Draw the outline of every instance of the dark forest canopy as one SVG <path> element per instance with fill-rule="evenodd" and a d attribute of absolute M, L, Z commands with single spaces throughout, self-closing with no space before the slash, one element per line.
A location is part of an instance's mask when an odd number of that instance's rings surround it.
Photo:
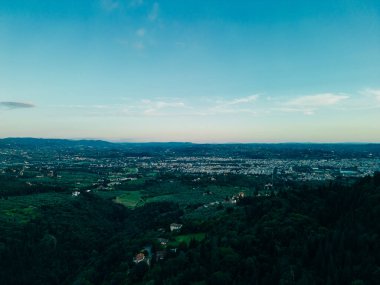
<path fill-rule="evenodd" d="M 90 193 L 57 205 L 41 205 L 41 213 L 29 222 L 15 228 L 2 221 L 0 240 L 0 284 L 218 284 L 377 284 L 380 277 L 380 224 L 376 222 L 380 219 L 380 174 L 376 173 L 373 177 L 365 177 L 352 186 L 344 186 L 336 183 L 312 188 L 302 185 L 296 186 L 291 190 L 268 197 L 248 197 L 241 199 L 236 207 L 228 207 L 215 216 L 189 220 L 183 233 L 205 232 L 204 240 L 191 239 L 189 243 L 180 243 L 176 251 L 164 260 L 151 264 L 150 268 L 142 263 L 135 265 L 132 261 L 133 256 L 146 244 L 152 243 L 154 252 L 155 229 L 164 227 L 183 216 L 183 211 L 178 205 L 169 202 L 153 203 L 131 210 Z"/>

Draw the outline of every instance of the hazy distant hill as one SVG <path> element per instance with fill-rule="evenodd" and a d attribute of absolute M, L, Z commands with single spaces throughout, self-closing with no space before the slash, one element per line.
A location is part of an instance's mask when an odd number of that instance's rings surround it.
<path fill-rule="evenodd" d="M 52 146 L 73 147 L 83 146 L 102 147 L 109 147 L 113 145 L 112 143 L 100 140 L 79 140 L 57 139 L 51 139 L 29 138 L 6 138 L 0 140 L 0 146 L 9 146 L 24 147 L 47 146 L 54 147 Z"/>
<path fill-rule="evenodd" d="M 335 144 L 321 143 L 250 143 L 244 144 L 240 143 L 222 144 L 198 144 L 187 142 L 159 142 L 137 143 L 116 143 L 99 140 L 80 140 L 58 139 L 22 138 L 6 138 L 0 140 L 0 148 L 24 148 L 28 149 L 45 148 L 95 148 L 107 149 L 124 152 L 132 155 L 147 156 L 165 155 L 180 156 L 227 156 L 253 158 L 259 159 L 264 158 L 327 158 L 359 158 L 380 157 L 380 144 L 360 143 L 333 143 Z"/>

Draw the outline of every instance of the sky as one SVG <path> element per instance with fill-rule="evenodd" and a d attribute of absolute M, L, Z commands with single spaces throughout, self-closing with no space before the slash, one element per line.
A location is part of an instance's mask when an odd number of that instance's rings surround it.
<path fill-rule="evenodd" d="M 112 141 L 183 141 L 216 143 L 233 142 L 380 142 L 380 0 L 336 0 L 332 1 L 310 0 L 254 0 L 250 1 L 198 0 L 177 1 L 173 0 L 0 0 L 0 137 L 40 137 L 45 138 L 100 139 Z"/>

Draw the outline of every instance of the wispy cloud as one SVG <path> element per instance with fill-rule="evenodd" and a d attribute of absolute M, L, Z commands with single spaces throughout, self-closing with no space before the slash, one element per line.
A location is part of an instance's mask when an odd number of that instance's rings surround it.
<path fill-rule="evenodd" d="M 157 35 L 153 26 L 158 23 L 160 11 L 160 6 L 158 2 L 154 2 L 141 0 L 101 0 L 104 10 L 109 11 L 116 9 L 123 11 L 131 12 L 132 14 L 136 14 L 136 21 L 133 23 L 140 23 L 138 27 L 132 24 L 126 29 L 127 33 L 118 35 L 120 36 L 114 40 L 119 44 L 126 48 L 135 50 L 141 52 L 151 47 L 154 47 L 157 40 Z"/>
<path fill-rule="evenodd" d="M 246 114 L 257 115 L 257 111 L 254 110 L 249 108 L 228 108 L 224 106 L 216 106 L 218 107 L 211 108 L 204 113 L 204 115 L 208 115 L 227 114 Z"/>
<path fill-rule="evenodd" d="M 247 113 L 251 114 L 255 114 L 257 113 L 250 105 L 254 102 L 256 102 L 259 97 L 259 96 L 260 95 L 256 94 L 248 96 L 226 100 L 217 100 L 212 107 L 209 108 L 205 113 L 211 115 L 221 113 L 228 114 Z"/>
<path fill-rule="evenodd" d="M 144 4 L 144 1 L 142 0 L 133 0 L 129 2 L 129 5 L 132 7 L 136 7 L 140 6 Z"/>
<path fill-rule="evenodd" d="M 144 37 L 146 33 L 146 30 L 144 28 L 140 28 L 136 30 L 136 35 L 140 37 Z"/>
<path fill-rule="evenodd" d="M 333 106 L 349 98 L 350 97 L 344 94 L 324 93 L 320 93 L 322 94 L 308 95 L 299 97 L 290 100 L 282 104 L 282 107 L 275 109 L 277 110 L 287 112 L 301 112 L 307 115 L 311 115 L 315 113 L 318 109 Z"/>
<path fill-rule="evenodd" d="M 270 116 L 275 115 L 280 112 L 287 113 L 298 113 L 306 115 L 312 115 L 322 110 L 326 110 L 329 112 L 341 112 L 357 110 L 363 110 L 369 106 L 364 104 L 366 97 L 358 94 L 349 95 L 341 93 L 323 93 L 318 94 L 286 98 L 277 98 L 253 94 L 245 97 L 225 98 L 190 99 L 167 97 L 149 97 L 142 99 L 134 97 L 126 98 L 117 104 L 93 105 L 80 105 L 62 106 L 71 110 L 74 114 L 94 116 L 128 116 L 132 117 L 159 116 L 181 117 L 186 116 L 221 116 L 228 115 L 251 116 Z M 365 91 L 378 100 L 376 104 L 372 103 L 372 108 L 380 108 L 380 101 L 378 89 L 372 89 Z"/>
<path fill-rule="evenodd" d="M 115 0 L 102 0 L 101 3 L 102 6 L 104 10 L 108 11 L 112 11 L 118 8 L 119 6 L 119 2 Z"/>
<path fill-rule="evenodd" d="M 310 95 L 299 97 L 292 100 L 286 103 L 286 105 L 291 106 L 309 107 L 313 107 L 317 108 L 318 107 L 329 106 L 334 105 L 345 99 L 349 98 L 349 96 L 340 94 L 328 93 L 321 93 L 323 94 Z"/>
<path fill-rule="evenodd" d="M 120 39 L 118 39 L 117 42 L 119 44 L 126 48 L 131 49 L 138 51 L 142 51 L 146 48 L 146 44 L 145 43 L 141 38 L 138 38 L 134 40 Z"/>
<path fill-rule="evenodd" d="M 259 95 L 257 94 L 253 95 L 251 95 L 246 97 L 238 98 L 226 102 L 225 105 L 233 105 L 249 103 L 256 102 L 259 97 Z"/>
<path fill-rule="evenodd" d="M 141 101 L 143 110 L 144 115 L 161 115 L 165 114 L 161 111 L 171 109 L 171 111 L 185 108 L 186 106 L 184 102 L 178 101 L 154 101 L 147 99 Z"/>
<path fill-rule="evenodd" d="M 165 100 L 159 99 L 149 99 L 137 100 L 124 98 L 124 102 L 117 104 L 102 104 L 94 105 L 96 104 L 82 105 L 64 105 L 53 106 L 51 107 L 69 111 L 73 114 L 89 116 L 104 117 L 133 117 L 156 116 L 163 116 L 184 115 L 183 110 L 186 109 L 191 109 L 186 104 L 178 99 L 169 99 Z"/>
<path fill-rule="evenodd" d="M 156 1 L 153 5 L 152 9 L 151 10 L 148 15 L 148 19 L 153 22 L 157 20 L 159 15 L 159 5 Z"/>
<path fill-rule="evenodd" d="M 380 102 L 380 89 L 374 89 L 368 88 L 361 92 L 361 93 L 367 96 L 371 97 L 377 101 Z"/>
<path fill-rule="evenodd" d="M 141 27 L 142 28 L 137 29 L 135 33 L 136 33 L 137 39 L 133 44 L 133 48 L 138 51 L 141 51 L 145 49 L 146 45 L 146 40 L 145 42 L 144 37 L 146 34 L 146 29 Z"/>
<path fill-rule="evenodd" d="M 9 101 L 7 102 L 0 102 L 0 106 L 1 106 L 8 109 L 17 109 L 28 108 L 32 108 L 36 106 L 34 105 L 29 103 L 19 102 L 13 102 Z"/>
<path fill-rule="evenodd" d="M 301 107 L 294 108 L 292 107 L 274 107 L 273 109 L 272 107 L 270 111 L 280 112 L 291 113 L 302 113 L 305 115 L 312 115 L 314 114 L 316 110 L 311 108 Z"/>
<path fill-rule="evenodd" d="M 145 44 L 143 42 L 139 41 L 138 41 L 134 43 L 133 44 L 133 48 L 139 51 L 141 51 L 145 49 Z"/>

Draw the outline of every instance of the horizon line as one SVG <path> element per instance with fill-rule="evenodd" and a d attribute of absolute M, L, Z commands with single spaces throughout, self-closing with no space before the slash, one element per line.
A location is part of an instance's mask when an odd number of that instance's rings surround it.
<path fill-rule="evenodd" d="M 194 144 L 380 144 L 380 141 L 375 142 L 367 141 L 202 141 L 178 141 L 174 140 L 162 141 L 147 140 L 147 141 L 142 140 L 120 139 L 91 138 L 83 138 L 45 137 L 26 137 L 0 137 L 0 140 L 11 139 L 29 139 L 52 140 L 57 140 L 80 141 L 101 141 L 116 144 L 128 143 L 133 144 L 167 144 L 171 143 Z"/>

